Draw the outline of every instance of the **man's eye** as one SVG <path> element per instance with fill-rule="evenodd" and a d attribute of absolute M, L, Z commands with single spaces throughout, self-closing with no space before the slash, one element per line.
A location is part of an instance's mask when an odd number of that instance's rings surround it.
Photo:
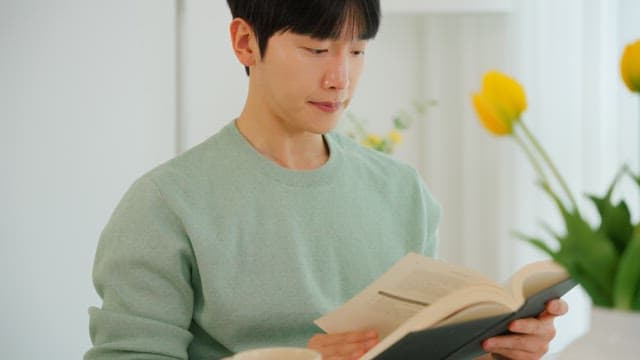
<path fill-rule="evenodd" d="M 329 50 L 325 49 L 321 49 L 311 48 L 307 48 L 307 51 L 311 52 L 313 54 L 317 55 L 325 53 Z"/>
<path fill-rule="evenodd" d="M 356 50 L 352 51 L 352 54 L 355 55 L 360 56 L 365 54 L 365 51 L 363 50 Z"/>

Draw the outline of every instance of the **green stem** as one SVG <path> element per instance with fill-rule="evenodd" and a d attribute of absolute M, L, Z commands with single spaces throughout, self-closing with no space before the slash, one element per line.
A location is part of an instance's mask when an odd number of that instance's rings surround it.
<path fill-rule="evenodd" d="M 547 153 L 535 137 L 521 120 L 516 123 L 519 124 L 522 128 L 530 142 L 531 142 L 542 157 L 560 184 L 560 185 L 568 197 L 574 208 L 579 215 L 579 209 L 575 200 L 564 179 L 559 172 L 557 168 Z"/>
<path fill-rule="evenodd" d="M 566 209 L 560 200 L 560 199 L 551 187 L 547 177 L 543 169 L 538 160 L 527 146 L 526 144 L 517 132 L 514 131 L 512 134 L 516 142 L 522 149 L 528 158 L 535 170 L 539 177 L 542 184 L 542 189 L 546 192 L 552 197 L 554 201 L 560 208 L 564 212 L 566 212 Z"/>
<path fill-rule="evenodd" d="M 545 184 L 549 183 L 545 173 L 544 172 L 542 167 L 531 151 L 526 144 L 521 138 L 517 132 L 513 132 L 513 136 L 517 143 L 523 150 L 530 161 L 541 180 Z"/>

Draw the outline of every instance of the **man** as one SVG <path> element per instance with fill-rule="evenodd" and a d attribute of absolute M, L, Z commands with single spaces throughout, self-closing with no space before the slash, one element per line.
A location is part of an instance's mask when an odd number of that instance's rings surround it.
<path fill-rule="evenodd" d="M 233 50 L 250 77 L 246 103 L 239 117 L 206 141 L 140 178 L 125 195 L 101 236 L 94 267 L 94 283 L 104 305 L 90 310 L 93 347 L 85 359 L 213 359 L 251 348 L 270 346 L 307 346 L 322 353 L 325 359 L 356 359 L 379 342 L 376 333 L 368 329 L 347 334 L 322 334 L 311 321 L 353 296 L 410 250 L 434 256 L 439 208 L 414 170 L 331 132 L 352 97 L 363 65 L 367 41 L 376 35 L 381 11 L 377 0 L 227 0 L 234 17 L 230 29 Z M 540 358 L 554 334 L 552 317 L 566 312 L 566 304 L 555 300 L 539 318 L 516 321 L 510 326 L 517 335 L 488 339 L 485 350 L 516 359 Z"/>

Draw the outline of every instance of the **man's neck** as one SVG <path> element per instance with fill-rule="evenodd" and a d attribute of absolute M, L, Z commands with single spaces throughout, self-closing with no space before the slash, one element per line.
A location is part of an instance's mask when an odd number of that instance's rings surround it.
<path fill-rule="evenodd" d="M 327 162 L 329 157 L 329 150 L 322 135 L 300 131 L 295 131 L 285 128 L 278 122 L 265 120 L 258 117 L 253 117 L 245 111 L 237 120 L 236 125 L 239 131 L 258 152 L 285 168 L 297 170 L 311 170 L 319 168 Z"/>

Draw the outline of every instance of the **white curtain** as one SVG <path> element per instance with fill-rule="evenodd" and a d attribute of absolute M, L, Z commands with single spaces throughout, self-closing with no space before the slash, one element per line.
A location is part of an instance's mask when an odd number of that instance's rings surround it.
<path fill-rule="evenodd" d="M 433 191 L 443 204 L 444 214 L 441 230 L 441 257 L 482 271 L 495 278 L 504 279 L 520 266 L 544 256 L 528 245 L 510 236 L 512 229 L 544 237 L 540 223 L 545 222 L 562 232 L 561 221 L 552 204 L 534 184 L 535 176 L 528 162 L 512 140 L 493 137 L 481 128 L 471 107 L 470 94 L 479 88 L 482 74 L 489 69 L 498 69 L 518 78 L 526 89 L 529 107 L 523 118 L 548 150 L 576 195 L 584 212 L 595 221 L 595 210 L 582 195 L 586 193 L 603 194 L 621 163 L 626 162 L 638 169 L 639 98 L 626 91 L 619 74 L 619 59 L 625 44 L 640 37 L 640 3 L 629 0 L 612 1 L 602 0 L 522 0 L 514 2 L 513 13 L 493 15 L 438 15 L 425 17 L 423 32 L 423 56 L 427 59 L 423 82 L 426 96 L 438 99 L 440 104 L 429 116 L 422 131 L 427 147 L 424 174 Z M 559 321 L 560 335 L 551 348 L 557 350 L 584 331 L 588 323 L 589 301 L 579 289 L 568 295 L 572 313 Z M 626 182 L 618 195 L 627 198 L 637 219 L 638 213 L 638 195 L 635 187 Z"/>

